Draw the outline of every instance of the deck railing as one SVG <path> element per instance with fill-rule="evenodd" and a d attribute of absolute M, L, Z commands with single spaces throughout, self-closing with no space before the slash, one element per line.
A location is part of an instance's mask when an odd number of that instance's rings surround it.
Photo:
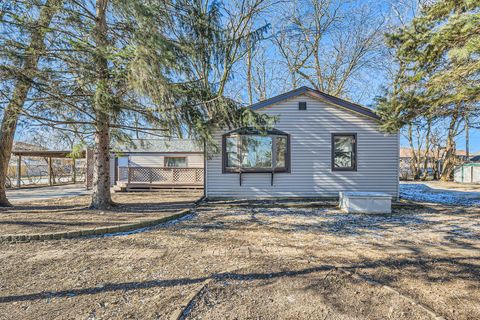
<path fill-rule="evenodd" d="M 119 167 L 118 177 L 119 181 L 128 183 L 129 184 L 144 184 L 167 185 L 190 186 L 194 186 L 203 185 L 204 181 L 204 168 L 183 168 L 161 167 Z"/>

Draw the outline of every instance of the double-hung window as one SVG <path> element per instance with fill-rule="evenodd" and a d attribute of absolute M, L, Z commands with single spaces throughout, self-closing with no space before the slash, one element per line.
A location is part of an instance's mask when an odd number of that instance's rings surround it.
<path fill-rule="evenodd" d="M 242 128 L 223 135 L 223 172 L 288 172 L 290 165 L 289 135 L 276 129 L 261 132 L 252 128 Z"/>
<path fill-rule="evenodd" d="M 356 171 L 357 167 L 357 137 L 355 133 L 332 133 L 332 171 Z"/>

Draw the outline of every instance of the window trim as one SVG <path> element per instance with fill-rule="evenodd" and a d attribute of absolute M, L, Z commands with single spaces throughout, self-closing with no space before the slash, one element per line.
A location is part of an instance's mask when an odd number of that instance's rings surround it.
<path fill-rule="evenodd" d="M 231 131 L 226 133 L 222 135 L 222 173 L 287 173 L 291 173 L 291 151 L 290 134 L 284 132 L 276 129 L 268 130 L 265 132 L 265 136 L 281 136 L 286 137 L 286 143 L 285 168 L 237 168 L 227 167 L 227 156 L 226 143 L 227 137 L 236 135 L 241 137 L 247 135 L 262 135 L 262 132 L 253 128 L 248 127 Z M 274 153 L 272 149 L 272 160 L 273 162 Z"/>
<path fill-rule="evenodd" d="M 167 168 L 188 168 L 188 157 L 186 156 L 164 156 L 164 167 Z M 171 166 L 167 166 L 167 159 L 169 159 L 170 158 L 180 158 L 185 159 L 185 166 L 183 167 Z"/>
<path fill-rule="evenodd" d="M 357 137 L 357 133 L 353 133 L 349 132 L 349 133 L 340 132 L 338 133 L 331 133 L 331 171 L 357 171 L 358 160 L 357 149 L 358 142 Z M 354 153 L 353 163 L 354 163 L 353 167 L 335 167 L 335 137 L 353 137 L 354 139 L 353 149 Z"/>

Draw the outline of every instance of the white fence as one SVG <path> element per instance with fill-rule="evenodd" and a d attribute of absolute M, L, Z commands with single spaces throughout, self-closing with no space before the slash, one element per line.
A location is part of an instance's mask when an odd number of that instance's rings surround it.
<path fill-rule="evenodd" d="M 469 163 L 456 167 L 454 173 L 454 180 L 455 182 L 464 183 L 479 183 L 480 185 L 480 163 Z"/>

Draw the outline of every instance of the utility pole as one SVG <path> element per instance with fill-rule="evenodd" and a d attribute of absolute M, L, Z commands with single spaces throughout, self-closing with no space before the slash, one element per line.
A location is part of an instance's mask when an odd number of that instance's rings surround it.
<path fill-rule="evenodd" d="M 468 112 L 465 116 L 465 132 L 466 156 L 466 162 L 469 162 L 470 160 L 469 143 L 469 121 Z"/>

